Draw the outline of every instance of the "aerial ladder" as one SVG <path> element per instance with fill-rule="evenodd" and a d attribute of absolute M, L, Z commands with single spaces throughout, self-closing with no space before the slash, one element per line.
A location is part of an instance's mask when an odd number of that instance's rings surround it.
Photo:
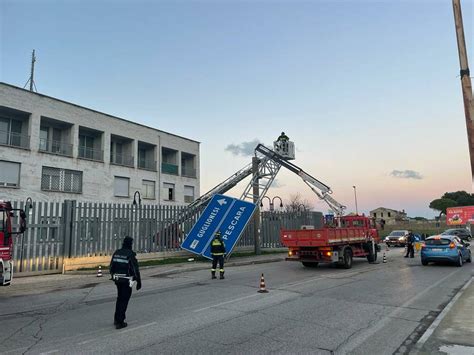
<path fill-rule="evenodd" d="M 291 162 L 281 154 L 276 153 L 277 149 L 272 150 L 260 143 L 255 149 L 255 152 L 268 158 L 269 160 L 286 168 L 300 177 L 320 199 L 326 202 L 332 211 L 338 216 L 342 216 L 346 207 L 338 202 L 331 196 L 332 192 L 331 188 L 317 179 L 305 172 L 300 168 Z M 266 194 L 261 194 L 262 198 Z M 273 144 L 277 145 L 278 141 Z"/>
<path fill-rule="evenodd" d="M 342 216 L 346 207 L 338 202 L 331 196 L 332 192 L 331 188 L 289 161 L 295 158 L 294 142 L 285 142 L 275 141 L 273 150 L 260 143 L 255 149 L 255 154 L 256 164 L 250 163 L 235 173 L 187 206 L 182 212 L 169 223 L 182 223 L 188 219 L 208 204 L 214 195 L 219 194 L 223 194 L 235 186 L 247 177 L 253 174 L 252 178 L 241 195 L 240 199 L 246 201 L 254 203 L 258 206 L 270 187 L 279 171 L 282 166 L 299 176 L 321 200 L 327 203 L 336 216 Z"/>

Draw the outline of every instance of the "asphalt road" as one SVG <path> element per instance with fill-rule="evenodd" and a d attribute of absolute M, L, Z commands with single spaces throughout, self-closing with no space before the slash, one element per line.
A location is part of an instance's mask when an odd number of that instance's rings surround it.
<path fill-rule="evenodd" d="M 448 265 L 422 266 L 419 259 L 403 259 L 401 249 L 392 249 L 387 255 L 388 263 L 370 264 L 364 259 L 356 259 L 352 269 L 348 270 L 327 266 L 310 269 L 293 262 L 277 262 L 226 268 L 226 280 L 211 280 L 209 270 L 191 271 L 165 276 L 156 275 L 152 269 L 146 271 L 141 292 L 134 290 L 127 314 L 128 327 L 118 331 L 112 325 L 116 293 L 114 285 L 110 282 L 92 283 L 69 288 L 52 288 L 45 293 L 24 292 L 24 296 L 8 296 L 0 290 L 0 354 L 75 353 L 122 353 L 133 352 L 147 354 L 207 354 L 211 353 L 250 354 L 284 353 L 317 354 L 379 354 L 408 353 L 412 346 L 452 297 L 472 275 L 472 264 L 466 264 L 461 268 Z M 261 272 L 264 273 L 268 294 L 258 293 Z"/>

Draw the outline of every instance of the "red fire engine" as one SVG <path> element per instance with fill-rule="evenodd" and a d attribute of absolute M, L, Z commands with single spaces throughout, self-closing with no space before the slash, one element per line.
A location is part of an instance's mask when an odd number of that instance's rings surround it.
<path fill-rule="evenodd" d="M 14 209 L 10 202 L 0 200 L 0 285 L 8 285 L 11 283 L 13 276 L 13 236 L 24 233 L 26 229 L 26 215 L 24 211 L 20 209 Z M 15 211 L 19 211 L 20 221 L 20 225 L 19 230 L 13 232 L 12 224 L 12 220 Z"/>

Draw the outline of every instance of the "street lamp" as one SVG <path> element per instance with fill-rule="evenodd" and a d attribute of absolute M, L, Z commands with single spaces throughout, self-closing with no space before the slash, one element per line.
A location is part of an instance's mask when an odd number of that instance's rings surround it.
<path fill-rule="evenodd" d="M 356 186 L 353 186 L 354 191 L 355 203 L 356 211 L 356 215 L 358 215 L 358 211 L 357 198 L 356 190 Z"/>
<path fill-rule="evenodd" d="M 272 209 L 272 203 L 271 199 L 267 196 L 264 196 L 261 201 L 260 206 L 261 207 L 265 206 L 263 204 L 263 199 L 267 198 L 269 202 L 270 210 Z"/>
<path fill-rule="evenodd" d="M 19 272 L 22 272 L 23 270 L 23 266 L 24 246 L 24 236 L 25 238 L 24 232 L 21 236 L 21 244 L 20 259 L 20 263 Z M 33 205 L 32 202 L 32 198 L 30 197 L 28 197 L 25 202 L 25 213 L 27 209 L 28 211 L 28 215 L 31 216 L 32 214 Z"/>
<path fill-rule="evenodd" d="M 273 208 L 271 208 L 273 211 L 274 202 L 275 198 L 278 198 L 280 201 L 280 208 L 283 208 L 283 205 L 281 197 L 277 196 L 276 196 L 272 198 L 272 202 L 271 207 Z"/>
<path fill-rule="evenodd" d="M 280 208 L 284 207 L 283 206 L 282 199 L 278 196 L 276 196 L 271 199 L 267 196 L 264 196 L 261 201 L 260 207 L 263 207 L 263 199 L 266 198 L 268 199 L 269 203 L 269 207 L 270 211 L 274 211 L 274 202 L 275 198 L 278 198 L 280 201 Z"/>
<path fill-rule="evenodd" d="M 300 207 L 302 207 L 304 212 L 306 211 L 306 206 L 303 204 L 299 204 L 297 207 L 297 211 L 299 212 L 300 211 Z"/>
<path fill-rule="evenodd" d="M 28 213 L 30 217 L 32 214 L 33 205 L 32 202 L 32 198 L 30 197 L 28 197 L 25 202 L 25 209 L 26 211 L 28 207 Z"/>
<path fill-rule="evenodd" d="M 141 205 L 141 196 L 139 191 L 137 190 L 134 194 L 133 205 L 136 206 L 137 204 L 136 196 L 138 193 L 138 205 Z"/>

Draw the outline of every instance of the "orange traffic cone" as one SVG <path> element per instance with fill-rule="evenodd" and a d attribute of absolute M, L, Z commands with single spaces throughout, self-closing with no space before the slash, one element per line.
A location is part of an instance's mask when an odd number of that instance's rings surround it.
<path fill-rule="evenodd" d="M 97 277 L 102 277 L 103 276 L 101 268 L 101 266 L 99 266 L 98 269 L 97 273 Z"/>
<path fill-rule="evenodd" d="M 264 277 L 264 275 L 262 272 L 260 283 L 260 288 L 258 292 L 261 293 L 267 293 L 270 291 L 266 290 L 266 289 Z"/>

